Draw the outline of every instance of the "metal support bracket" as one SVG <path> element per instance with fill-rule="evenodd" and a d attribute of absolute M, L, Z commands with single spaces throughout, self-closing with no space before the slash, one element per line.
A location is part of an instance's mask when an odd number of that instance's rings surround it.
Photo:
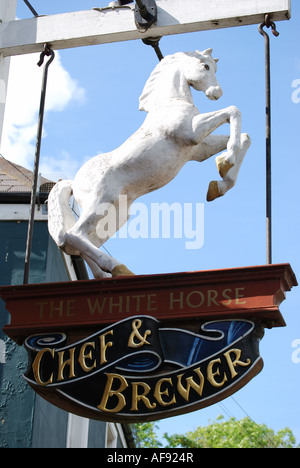
<path fill-rule="evenodd" d="M 155 0 L 136 0 L 135 9 L 135 22 L 138 29 L 144 31 L 148 29 L 157 22 L 157 6 Z M 126 5 L 133 2 L 133 0 L 118 0 L 118 4 L 121 6 Z"/>
<path fill-rule="evenodd" d="M 150 28 L 154 24 L 157 22 L 157 6 L 155 0 L 137 0 L 135 7 L 135 22 L 138 29 L 142 30 L 146 30 Z"/>

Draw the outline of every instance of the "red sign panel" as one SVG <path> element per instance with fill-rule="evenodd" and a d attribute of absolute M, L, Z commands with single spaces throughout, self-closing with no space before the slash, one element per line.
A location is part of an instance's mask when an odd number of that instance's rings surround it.
<path fill-rule="evenodd" d="M 67 328 L 79 326 L 90 327 L 109 324 L 136 315 L 152 316 L 162 321 L 191 319 L 195 318 L 203 320 L 234 318 L 234 317 L 257 319 L 265 326 L 270 328 L 286 325 L 279 311 L 279 305 L 285 297 L 285 292 L 298 283 L 289 264 L 284 264 L 221 270 L 141 276 L 111 279 L 1 287 L 0 295 L 6 302 L 7 308 L 11 315 L 11 324 L 5 327 L 5 332 L 12 338 L 21 340 L 28 335 L 29 330 Z"/>

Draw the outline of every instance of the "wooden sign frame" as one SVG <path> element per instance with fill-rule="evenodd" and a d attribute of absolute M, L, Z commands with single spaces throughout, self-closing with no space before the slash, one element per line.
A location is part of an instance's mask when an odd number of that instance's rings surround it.
<path fill-rule="evenodd" d="M 285 326 L 285 322 L 279 310 L 279 305 L 285 297 L 285 292 L 297 284 L 295 276 L 289 264 L 254 266 L 231 269 L 125 277 L 110 279 L 15 286 L 0 287 L 0 296 L 5 300 L 11 316 L 11 324 L 4 327 L 5 333 L 21 345 L 30 333 L 53 331 L 59 329 L 77 330 L 99 328 L 131 316 L 142 315 L 153 316 L 162 322 L 177 321 L 194 318 L 201 321 L 234 318 L 259 320 L 266 328 Z"/>

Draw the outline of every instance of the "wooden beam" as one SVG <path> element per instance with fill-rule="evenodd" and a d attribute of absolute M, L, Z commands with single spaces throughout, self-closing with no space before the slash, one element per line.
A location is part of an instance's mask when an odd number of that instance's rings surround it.
<path fill-rule="evenodd" d="M 0 149 L 1 147 L 1 140 L 3 125 L 5 108 L 7 88 L 10 60 L 9 58 L 4 58 L 0 53 Z M 11 0 L 4 2 L 2 0 L 0 3 L 0 21 L 3 24 L 15 18 L 17 2 L 17 0 Z"/>
<path fill-rule="evenodd" d="M 4 22 L 0 23 L 0 53 L 4 57 L 32 53 L 41 51 L 44 43 L 50 44 L 53 49 L 64 49 L 106 43 L 132 40 L 198 31 L 218 29 L 245 25 L 258 24 L 264 20 L 265 14 L 269 13 L 273 21 L 288 20 L 291 16 L 291 0 L 231 0 L 227 2 L 222 0 L 163 0 L 157 0 L 158 14 L 158 22 L 145 32 L 139 31 L 136 27 L 134 19 L 133 4 L 114 8 L 108 7 L 34 18 L 16 21 Z"/>

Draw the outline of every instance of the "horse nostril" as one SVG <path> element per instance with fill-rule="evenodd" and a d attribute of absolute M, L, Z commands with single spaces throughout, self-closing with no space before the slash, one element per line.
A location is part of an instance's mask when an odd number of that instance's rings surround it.
<path fill-rule="evenodd" d="M 212 100 L 217 100 L 222 96 L 223 92 L 221 87 L 212 87 L 212 86 L 208 88 L 206 92 L 207 97 Z"/>

